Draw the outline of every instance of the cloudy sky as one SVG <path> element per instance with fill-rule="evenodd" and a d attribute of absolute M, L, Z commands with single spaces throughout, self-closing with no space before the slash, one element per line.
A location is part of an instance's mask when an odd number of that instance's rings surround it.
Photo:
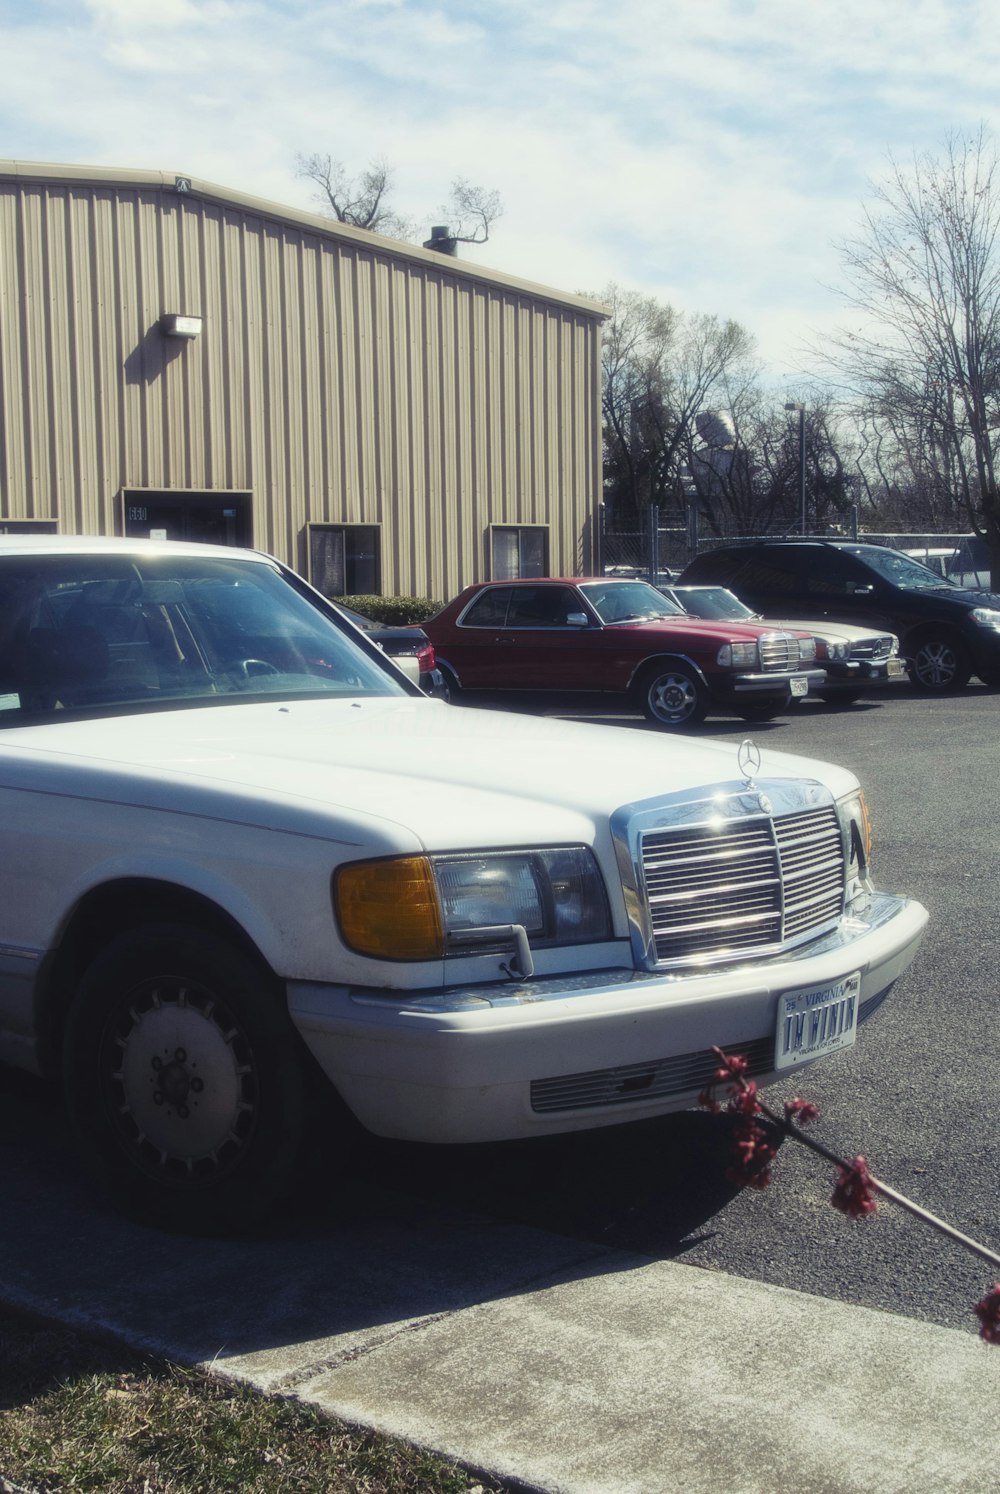
<path fill-rule="evenodd" d="M 802 348 L 843 316 L 837 243 L 853 231 L 873 181 L 885 176 L 889 160 L 940 149 L 947 135 L 994 125 L 1000 45 L 995 6 L 981 0 L 530 0 L 0 0 L 0 158 L 164 169 L 302 208 L 312 207 L 311 186 L 295 172 L 298 155 L 327 151 L 358 172 L 375 156 L 394 164 L 396 209 L 430 228 L 456 176 L 499 191 L 505 209 L 486 246 L 468 252 L 478 263 L 571 291 L 598 294 L 611 280 L 690 310 L 737 318 L 756 336 L 761 359 L 779 387 L 792 394 L 808 366 Z"/>

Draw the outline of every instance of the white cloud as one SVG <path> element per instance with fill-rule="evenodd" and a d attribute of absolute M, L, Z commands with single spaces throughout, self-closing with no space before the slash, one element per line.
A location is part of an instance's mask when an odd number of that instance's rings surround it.
<path fill-rule="evenodd" d="M 11 157 L 174 169 L 292 205 L 309 206 L 309 187 L 294 172 L 297 152 L 328 151 L 357 171 L 378 154 L 395 164 L 399 210 L 430 225 L 455 176 L 500 189 L 506 212 L 477 261 L 570 290 L 599 290 L 610 280 L 747 323 L 775 368 L 794 363 L 812 325 L 827 326 L 840 311 L 827 286 L 840 274 L 832 243 L 850 232 L 869 178 L 883 175 L 890 148 L 903 159 L 991 116 L 1000 35 L 984 0 L 733 0 L 549 0 L 279 0 L 0 0 L 0 42 L 6 63 L 0 129 Z"/>

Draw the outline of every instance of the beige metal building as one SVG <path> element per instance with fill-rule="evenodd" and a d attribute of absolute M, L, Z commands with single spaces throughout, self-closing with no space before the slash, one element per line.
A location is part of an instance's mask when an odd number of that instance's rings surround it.
<path fill-rule="evenodd" d="M 331 594 L 375 592 L 447 598 L 472 580 L 516 574 L 579 574 L 595 567 L 601 482 L 600 305 L 456 259 L 183 177 L 158 172 L 0 162 L 0 532 L 20 529 L 198 538 L 255 545 L 292 564 Z"/>

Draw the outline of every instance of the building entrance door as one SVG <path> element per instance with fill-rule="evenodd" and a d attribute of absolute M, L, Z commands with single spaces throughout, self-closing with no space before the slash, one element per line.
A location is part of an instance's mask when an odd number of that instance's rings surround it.
<path fill-rule="evenodd" d="M 183 540 L 238 546 L 252 545 L 252 516 L 251 495 L 246 493 L 162 492 L 144 490 L 124 492 L 123 499 L 125 537 Z"/>

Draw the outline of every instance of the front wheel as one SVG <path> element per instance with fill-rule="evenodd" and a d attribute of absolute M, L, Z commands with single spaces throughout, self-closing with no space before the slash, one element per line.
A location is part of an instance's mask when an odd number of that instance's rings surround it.
<path fill-rule="evenodd" d="M 909 663 L 909 673 L 911 681 L 917 688 L 929 692 L 946 692 L 963 688 L 968 682 L 972 672 L 971 660 L 963 644 L 947 635 L 926 637 L 918 643 L 912 653 Z"/>
<path fill-rule="evenodd" d="M 439 662 L 437 667 L 441 675 L 446 693 L 445 698 L 452 703 L 457 703 L 462 695 L 462 688 L 454 672 L 447 666 Z"/>
<path fill-rule="evenodd" d="M 848 707 L 856 703 L 862 697 L 863 691 L 845 690 L 821 690 L 817 692 L 820 699 L 829 706 L 836 708 Z"/>
<path fill-rule="evenodd" d="M 770 701 L 744 704 L 739 707 L 737 714 L 743 719 L 749 722 L 766 722 L 774 719 L 788 710 L 791 699 L 787 702 L 778 702 Z"/>
<path fill-rule="evenodd" d="M 707 712 L 709 700 L 705 686 L 693 672 L 681 665 L 666 665 L 650 669 L 643 679 L 641 687 L 641 703 L 646 718 L 664 727 L 676 729 L 699 723 L 703 720 Z"/>
<path fill-rule="evenodd" d="M 63 1071 L 67 1106 L 87 1162 L 118 1203 L 137 1216 L 164 1227 L 197 1234 L 227 1233 L 255 1222 L 275 1205 L 291 1181 L 305 1130 L 307 1076 L 298 1039 L 285 1008 L 283 993 L 270 975 L 233 944 L 196 928 L 165 923 L 146 925 L 118 936 L 97 958 L 83 977 L 67 1023 Z"/>

